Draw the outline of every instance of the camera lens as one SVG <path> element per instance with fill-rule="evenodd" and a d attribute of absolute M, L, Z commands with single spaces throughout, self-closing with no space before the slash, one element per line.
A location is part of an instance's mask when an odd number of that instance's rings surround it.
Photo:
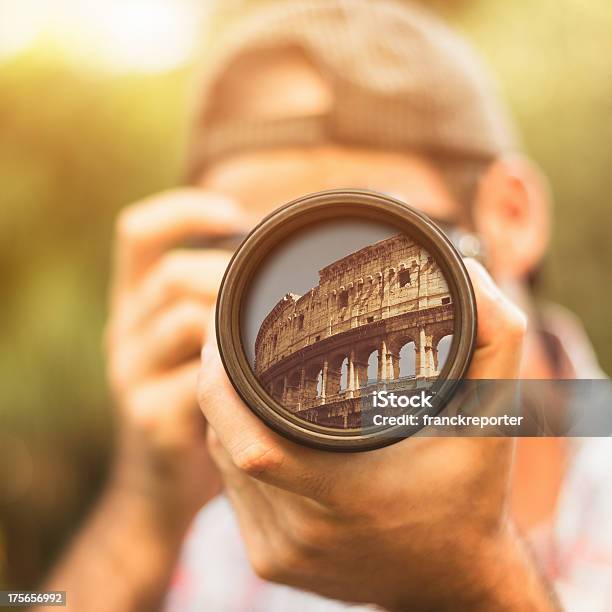
<path fill-rule="evenodd" d="M 246 237 L 231 261 L 221 286 L 217 307 L 218 342 L 224 366 L 236 390 L 249 407 L 272 428 L 295 441 L 322 449 L 354 451 L 376 448 L 417 432 L 418 420 L 384 418 L 388 416 L 438 414 L 455 391 L 468 366 L 474 346 L 476 319 L 473 291 L 461 258 L 445 233 L 435 223 L 403 202 L 382 194 L 357 190 L 332 190 L 309 195 L 281 207 L 265 219 Z"/>

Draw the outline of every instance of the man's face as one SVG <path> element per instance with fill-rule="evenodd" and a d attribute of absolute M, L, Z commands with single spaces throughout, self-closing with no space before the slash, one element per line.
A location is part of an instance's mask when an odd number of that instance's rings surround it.
<path fill-rule="evenodd" d="M 324 189 L 339 188 L 366 188 L 396 196 L 434 219 L 457 225 L 467 225 L 466 210 L 454 199 L 437 170 L 423 158 L 403 152 L 325 144 L 318 146 L 277 148 L 262 150 L 251 150 L 225 157 L 212 165 L 202 175 L 199 182 L 203 188 L 230 196 L 243 206 L 253 223 L 277 207 L 297 197 Z M 483 238 L 488 254 L 488 264 L 493 275 L 503 283 L 522 282 L 539 262 L 546 248 L 548 230 L 547 195 L 537 171 L 524 159 L 499 159 L 489 167 L 480 183 L 478 195 L 471 212 L 478 232 Z M 243 60 L 229 71 L 214 99 L 217 112 L 222 120 L 286 118 L 325 113 L 333 103 L 333 94 L 313 66 L 298 51 L 276 52 L 263 52 Z"/>
<path fill-rule="evenodd" d="M 441 178 L 432 167 L 418 157 L 391 152 L 326 145 L 317 147 L 272 149 L 265 151 L 256 151 L 230 157 L 213 165 L 201 180 L 202 187 L 231 197 L 244 206 L 254 220 L 286 202 L 303 195 L 325 189 L 338 188 L 360 188 L 369 189 L 393 195 L 432 217 L 453 223 L 461 218 L 461 208 L 453 199 Z"/>

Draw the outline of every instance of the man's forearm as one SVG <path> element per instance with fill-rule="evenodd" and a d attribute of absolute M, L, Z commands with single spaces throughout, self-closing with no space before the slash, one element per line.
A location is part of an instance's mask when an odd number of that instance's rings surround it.
<path fill-rule="evenodd" d="M 118 485 L 110 485 L 103 495 L 99 503 L 73 544 L 48 581 L 45 588 L 66 591 L 68 609 L 83 612 L 93 611 L 108 612 L 146 611 L 159 609 L 167 590 L 178 555 L 187 524 L 169 524 L 159 520 L 149 500 L 137 493 L 129 491 Z"/>

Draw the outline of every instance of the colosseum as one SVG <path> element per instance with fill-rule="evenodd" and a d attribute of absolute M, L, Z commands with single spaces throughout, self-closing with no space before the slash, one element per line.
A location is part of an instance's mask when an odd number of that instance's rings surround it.
<path fill-rule="evenodd" d="M 361 412 L 369 409 L 368 397 L 380 387 L 408 390 L 433 381 L 439 373 L 438 349 L 443 338 L 447 348 L 453 332 L 454 309 L 450 292 L 440 269 L 426 250 L 404 235 L 397 235 L 361 249 L 328 265 L 319 271 L 319 284 L 302 296 L 289 293 L 280 299 L 262 322 L 255 343 L 255 373 L 268 392 L 288 410 L 308 421 L 336 428 L 353 428 L 362 426 Z"/>

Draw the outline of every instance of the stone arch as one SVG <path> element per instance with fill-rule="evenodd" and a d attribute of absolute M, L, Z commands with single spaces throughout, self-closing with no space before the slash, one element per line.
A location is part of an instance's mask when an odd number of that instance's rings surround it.
<path fill-rule="evenodd" d="M 452 320 L 448 321 L 445 321 L 438 324 L 433 331 L 432 335 L 432 339 L 434 346 L 438 344 L 442 338 L 453 335 L 454 329 L 453 321 Z"/>
<path fill-rule="evenodd" d="M 436 347 L 435 358 L 436 371 L 440 372 L 444 366 L 449 355 L 453 340 L 453 335 L 454 334 L 450 333 L 443 336 L 436 342 L 435 347 Z"/>
<path fill-rule="evenodd" d="M 378 351 L 380 344 L 380 339 L 367 339 L 355 345 L 352 352 L 354 359 L 353 367 L 354 369 L 354 386 L 355 390 L 366 387 L 368 384 L 372 384 L 378 380 Z M 376 357 L 374 369 L 372 370 L 370 362 L 372 353 L 376 353 Z"/>
<path fill-rule="evenodd" d="M 274 380 L 270 383 L 270 387 L 269 391 L 273 398 L 280 403 L 283 403 L 284 385 L 284 376 Z"/>
<path fill-rule="evenodd" d="M 398 378 L 405 378 L 407 377 L 412 378 L 416 376 L 416 345 L 414 340 L 411 339 L 403 344 L 398 352 L 399 366 L 399 374 Z"/>
<path fill-rule="evenodd" d="M 300 394 L 301 388 L 301 369 L 296 369 L 287 374 L 287 384 L 285 392 L 284 407 L 294 410 L 298 408 L 301 400 Z"/>
<path fill-rule="evenodd" d="M 379 367 L 379 350 L 375 348 L 369 353 L 367 360 L 367 384 L 373 384 L 378 381 Z"/>
<path fill-rule="evenodd" d="M 323 372 L 323 363 L 321 359 L 317 359 L 305 367 L 304 386 L 302 393 L 303 401 L 306 402 L 313 401 L 320 396 L 320 394 Z"/>
<path fill-rule="evenodd" d="M 332 396 L 341 392 L 341 368 L 344 360 L 348 360 L 348 354 L 344 351 L 340 352 L 336 353 L 329 358 L 328 363 L 328 368 L 326 390 L 326 397 Z"/>
<path fill-rule="evenodd" d="M 417 337 L 415 332 L 403 330 L 389 337 L 388 346 L 387 378 L 396 380 L 408 376 L 414 376 L 416 371 L 416 366 L 412 364 L 416 362 L 416 355 Z"/>
<path fill-rule="evenodd" d="M 453 320 L 440 322 L 433 330 L 432 337 L 433 361 L 433 365 L 437 374 L 442 369 L 450 352 L 454 330 L 454 324 Z M 443 353 L 440 360 L 440 350 Z"/>
<path fill-rule="evenodd" d="M 342 392 L 348 390 L 349 384 L 349 371 L 350 365 L 348 357 L 344 357 L 341 363 L 340 368 L 340 379 L 339 390 Z"/>

